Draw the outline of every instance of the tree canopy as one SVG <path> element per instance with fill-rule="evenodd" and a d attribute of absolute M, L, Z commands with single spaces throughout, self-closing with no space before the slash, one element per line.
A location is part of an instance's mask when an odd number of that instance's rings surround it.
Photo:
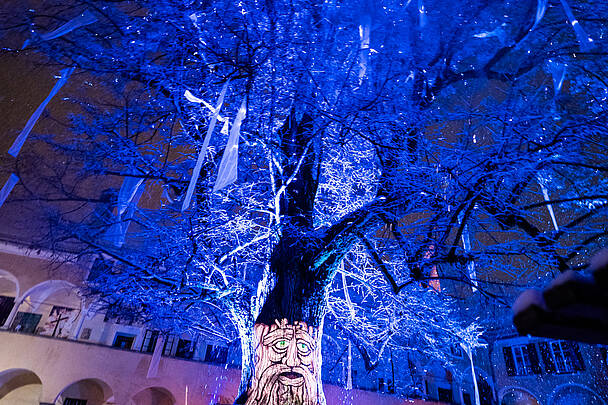
<path fill-rule="evenodd" d="M 539 285 L 559 271 L 584 268 L 582 257 L 606 243 L 605 213 L 608 204 L 606 110 L 607 84 L 605 28 L 608 6 L 603 0 L 559 1 L 303 1 L 75 0 L 38 3 L 3 15 L 5 32 L 29 38 L 24 48 L 6 47 L 4 53 L 35 53 L 52 69 L 72 68 L 70 100 L 75 111 L 69 122 L 72 137 L 35 134 L 69 159 L 72 167 L 56 178 L 46 173 L 22 178 L 23 184 L 51 183 L 54 187 L 27 187 L 35 198 L 58 202 L 49 208 L 53 241 L 76 241 L 82 252 L 113 259 L 114 266 L 97 266 L 90 283 L 91 291 L 122 307 L 131 308 L 160 328 L 191 329 L 229 341 L 245 337 L 256 321 L 288 318 L 319 326 L 326 319 L 326 330 L 357 345 L 370 368 L 387 347 L 426 351 L 441 358 L 452 343 L 478 344 L 483 309 L 458 304 L 473 294 L 508 306 L 517 288 Z M 66 200 L 86 204 L 67 210 Z"/>

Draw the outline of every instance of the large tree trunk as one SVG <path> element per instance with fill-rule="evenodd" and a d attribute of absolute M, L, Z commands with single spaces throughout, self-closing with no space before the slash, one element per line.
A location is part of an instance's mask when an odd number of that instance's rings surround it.
<path fill-rule="evenodd" d="M 279 187 L 285 184 L 285 192 L 281 197 L 282 236 L 274 248 L 270 262 L 270 272 L 275 284 L 264 284 L 270 290 L 265 297 L 257 297 L 263 304 L 252 327 L 243 327 L 244 323 L 239 321 L 243 351 L 243 370 L 239 397 L 235 404 L 258 405 L 325 405 L 321 379 L 321 344 L 328 289 L 344 256 L 367 229 L 377 229 L 383 222 L 382 217 L 375 213 L 389 200 L 384 196 L 342 218 L 322 233 L 313 227 L 313 211 L 319 176 L 319 165 L 315 150 L 313 119 L 305 113 L 298 123 L 294 109 L 279 132 L 280 146 L 285 159 Z M 284 183 L 289 175 L 293 181 Z"/>
<path fill-rule="evenodd" d="M 313 208 L 318 182 L 318 165 L 314 150 L 312 118 L 305 114 L 298 123 L 294 109 L 279 132 L 280 145 L 284 158 L 282 184 L 286 185 L 285 194 L 281 197 L 282 235 L 271 256 L 270 269 L 275 282 L 264 303 L 255 322 L 248 352 L 253 354 L 252 364 L 253 372 L 246 391 L 239 398 L 236 403 L 250 405 L 325 405 L 321 379 L 321 351 L 322 327 L 326 303 L 325 296 L 327 287 L 332 276 L 315 271 L 313 262 L 322 244 L 313 230 Z M 297 177 L 287 184 L 287 177 L 297 171 Z"/>
<path fill-rule="evenodd" d="M 290 227 L 274 250 L 271 267 L 276 278 L 276 284 L 269 294 L 255 323 L 251 344 L 253 348 L 253 373 L 247 390 L 236 403 L 250 405 L 325 405 L 321 377 L 321 351 L 322 327 L 325 310 L 325 288 L 327 283 L 317 279 L 317 275 L 311 270 L 310 261 L 315 244 L 307 238 L 305 233 L 298 232 L 296 227 Z"/>

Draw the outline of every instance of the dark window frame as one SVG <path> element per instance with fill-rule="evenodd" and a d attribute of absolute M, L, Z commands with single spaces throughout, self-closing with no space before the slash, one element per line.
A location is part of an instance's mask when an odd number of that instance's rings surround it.
<path fill-rule="evenodd" d="M 84 399 L 70 398 L 65 398 L 63 401 L 63 405 L 87 405 L 88 400 Z"/>
<path fill-rule="evenodd" d="M 160 334 L 159 330 L 154 330 L 148 329 L 145 333 L 140 350 L 141 352 L 148 353 L 153 353 Z"/>
<path fill-rule="evenodd" d="M 135 343 L 136 335 L 131 334 L 123 332 L 116 332 L 114 336 L 114 341 L 113 339 L 112 347 L 115 347 L 124 350 L 132 350 L 133 348 L 133 344 Z M 121 339 L 121 341 L 128 341 L 128 339 L 130 339 L 130 343 L 128 347 L 121 345 L 116 345 L 120 338 L 127 338 L 125 339 Z"/>
<path fill-rule="evenodd" d="M 206 362 L 218 364 L 226 364 L 228 355 L 228 347 L 223 346 L 208 344 L 206 350 L 204 360 Z"/>
<path fill-rule="evenodd" d="M 535 343 L 524 343 L 503 347 L 503 354 L 508 376 L 528 376 L 541 374 L 541 369 L 538 354 Z"/>

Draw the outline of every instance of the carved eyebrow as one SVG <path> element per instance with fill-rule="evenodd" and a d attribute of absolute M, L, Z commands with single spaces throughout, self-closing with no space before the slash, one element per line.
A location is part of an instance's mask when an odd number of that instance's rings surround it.
<path fill-rule="evenodd" d="M 266 345 L 272 344 L 275 340 L 280 339 L 293 340 L 294 336 L 293 330 L 289 329 L 276 329 L 276 330 L 269 332 L 263 339 L 263 344 Z"/>
<path fill-rule="evenodd" d="M 308 333 L 306 331 L 298 330 L 296 332 L 296 337 L 301 339 L 304 340 L 314 342 L 314 338 Z"/>

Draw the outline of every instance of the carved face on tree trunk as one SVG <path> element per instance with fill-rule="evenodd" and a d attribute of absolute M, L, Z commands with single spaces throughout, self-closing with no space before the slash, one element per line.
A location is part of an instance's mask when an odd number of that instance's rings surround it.
<path fill-rule="evenodd" d="M 316 405 L 325 403 L 322 392 L 320 388 L 321 380 L 320 376 L 321 362 L 318 331 L 302 322 L 295 322 L 292 326 L 285 319 L 272 325 L 255 324 L 256 352 L 255 374 L 248 396 L 247 405 Z"/>

